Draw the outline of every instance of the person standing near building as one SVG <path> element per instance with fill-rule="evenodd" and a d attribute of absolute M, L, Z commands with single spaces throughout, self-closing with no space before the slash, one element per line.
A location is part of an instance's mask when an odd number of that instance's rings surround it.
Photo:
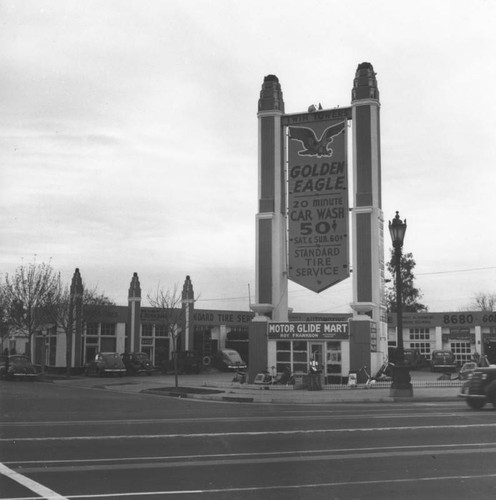
<path fill-rule="evenodd" d="M 317 357 L 315 354 L 314 354 L 310 362 L 309 369 L 309 377 L 310 381 L 309 386 L 309 390 L 320 390 L 322 389 L 320 377 L 320 372 L 321 372 Z"/>

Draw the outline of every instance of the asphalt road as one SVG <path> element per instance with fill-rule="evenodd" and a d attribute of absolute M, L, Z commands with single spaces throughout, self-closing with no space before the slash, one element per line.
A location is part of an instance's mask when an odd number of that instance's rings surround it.
<path fill-rule="evenodd" d="M 173 398 L 150 394 L 119 393 L 102 389 L 75 387 L 49 383 L 1 382 L 0 387 L 1 409 L 0 456 L 0 498 L 115 499 L 245 500 L 250 499 L 288 500 L 395 499 L 496 499 L 496 412 L 491 407 L 477 412 L 468 409 L 464 402 L 365 404 L 286 405 L 215 402 Z"/>

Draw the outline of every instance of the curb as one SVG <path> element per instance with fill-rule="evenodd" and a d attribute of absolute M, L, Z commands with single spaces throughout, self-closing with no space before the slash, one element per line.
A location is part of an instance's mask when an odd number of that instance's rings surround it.
<path fill-rule="evenodd" d="M 233 402 L 251 403 L 255 402 L 255 399 L 251 397 L 235 396 L 222 396 L 222 401 Z"/>
<path fill-rule="evenodd" d="M 274 404 L 324 404 L 328 405 L 337 404 L 366 404 L 389 403 L 433 403 L 443 401 L 459 401 L 458 396 L 442 396 L 402 398 L 398 398 L 382 396 L 372 399 L 356 398 L 358 399 L 345 399 L 341 398 L 331 399 L 305 399 L 261 397 L 235 394 L 220 391 L 216 394 L 203 394 L 183 392 L 179 393 L 171 391 L 156 389 L 143 389 L 138 393 L 157 395 L 185 399 L 193 399 L 213 401 L 239 403 Z M 264 391 L 264 395 L 268 395 Z"/>

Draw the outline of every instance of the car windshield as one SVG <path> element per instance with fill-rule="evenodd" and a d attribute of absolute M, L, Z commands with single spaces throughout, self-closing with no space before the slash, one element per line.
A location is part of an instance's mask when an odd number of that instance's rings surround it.
<path fill-rule="evenodd" d="M 110 360 L 114 359 L 119 358 L 119 355 L 116 353 L 102 353 L 102 358 Z"/>
<path fill-rule="evenodd" d="M 224 355 L 232 362 L 242 362 L 242 360 L 238 352 L 236 351 L 224 351 Z"/>
<path fill-rule="evenodd" d="M 11 363 L 14 363 L 19 366 L 28 366 L 31 364 L 28 358 L 20 356 L 21 357 L 12 357 L 10 360 Z"/>
<path fill-rule="evenodd" d="M 148 358 L 148 356 L 144 353 L 138 353 L 134 355 L 135 358 L 139 360 L 147 360 Z"/>

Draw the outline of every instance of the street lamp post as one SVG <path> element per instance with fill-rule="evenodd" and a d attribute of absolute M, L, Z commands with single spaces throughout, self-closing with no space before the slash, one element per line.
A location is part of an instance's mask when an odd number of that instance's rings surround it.
<path fill-rule="evenodd" d="M 407 227 L 406 220 L 402 221 L 399 216 L 398 210 L 393 221 L 389 221 L 389 229 L 393 244 L 395 260 L 396 284 L 396 303 L 397 325 L 397 346 L 394 357 L 392 382 L 390 390 L 390 396 L 395 397 L 413 397 L 413 391 L 409 368 L 405 363 L 403 339 L 402 296 L 401 261 L 403 242 Z"/>

